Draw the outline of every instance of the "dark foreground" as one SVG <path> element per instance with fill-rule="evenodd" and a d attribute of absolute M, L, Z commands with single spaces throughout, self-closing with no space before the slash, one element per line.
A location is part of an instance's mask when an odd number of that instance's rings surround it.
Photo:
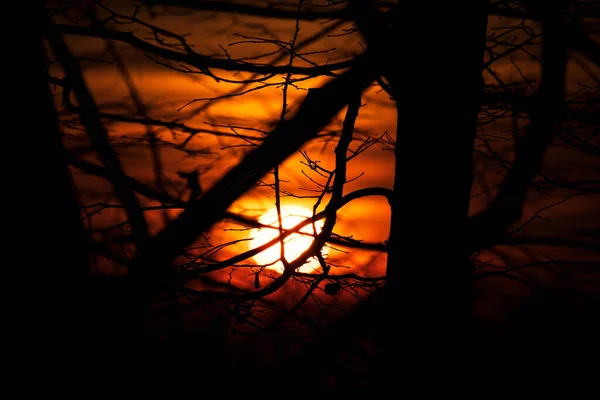
<path fill-rule="evenodd" d="M 487 394 L 518 384 L 548 389 L 553 384 L 574 384 L 579 388 L 598 380 L 600 345 L 600 296 L 596 293 L 583 293 L 572 288 L 563 288 L 544 292 L 527 300 L 504 321 L 495 323 L 476 322 L 466 336 L 444 342 L 445 332 L 428 332 L 417 340 L 405 334 L 408 328 L 397 324 L 391 345 L 380 323 L 388 318 L 378 311 L 376 300 L 350 313 L 347 318 L 319 333 L 312 343 L 288 343 L 275 332 L 236 339 L 234 344 L 223 339 L 223 325 L 214 323 L 180 334 L 175 338 L 158 337 L 152 340 L 137 338 L 126 331 L 127 321 L 111 319 L 108 313 L 85 317 L 86 310 L 81 310 L 80 321 L 94 321 L 94 332 L 66 332 L 57 324 L 47 336 L 33 345 L 38 350 L 21 361 L 31 360 L 33 375 L 56 383 L 65 390 L 81 390 L 93 392 L 107 390 L 132 390 L 140 394 L 163 390 L 194 393 L 199 396 L 214 393 L 227 397 L 234 394 L 273 397 L 282 395 L 351 394 L 410 390 L 437 391 L 474 388 L 481 384 Z M 41 332 L 30 332 L 31 337 L 40 337 Z"/>

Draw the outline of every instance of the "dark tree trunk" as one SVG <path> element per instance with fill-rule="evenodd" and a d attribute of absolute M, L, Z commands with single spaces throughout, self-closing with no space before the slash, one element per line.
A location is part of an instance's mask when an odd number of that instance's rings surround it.
<path fill-rule="evenodd" d="M 471 379 L 463 363 L 468 369 L 468 346 L 472 345 L 473 285 L 474 272 L 470 262 L 466 228 L 472 184 L 472 161 L 477 120 L 483 86 L 482 74 L 483 54 L 486 38 L 488 1 L 465 5 L 414 2 L 400 6 L 383 16 L 365 0 L 351 1 L 352 14 L 367 42 L 377 69 L 384 76 L 397 103 L 398 119 L 394 191 L 389 246 L 386 289 L 362 302 L 343 319 L 324 332 L 316 350 L 298 357 L 296 369 L 319 358 L 323 369 L 336 377 L 335 389 L 353 393 L 364 385 L 371 391 L 420 390 L 425 378 L 436 386 L 444 376 L 461 374 L 466 381 Z M 378 349 L 374 355 L 362 359 L 373 368 L 362 374 L 354 372 L 346 359 L 361 351 L 361 340 L 374 340 Z"/>
<path fill-rule="evenodd" d="M 28 290 L 23 292 L 35 300 L 24 314 L 28 321 L 27 325 L 32 347 L 40 346 L 42 353 L 60 354 L 64 356 L 73 354 L 72 350 L 86 340 L 87 327 L 86 320 L 89 313 L 86 298 L 86 284 L 89 277 L 89 251 L 87 235 L 81 220 L 80 211 L 58 123 L 58 118 L 47 79 L 46 53 L 42 32 L 33 30 L 27 37 L 31 42 L 24 46 L 30 52 L 31 72 L 23 89 L 28 93 L 27 103 L 23 105 L 29 116 L 23 123 L 26 129 L 11 134 L 20 135 L 21 146 L 30 146 L 31 152 L 23 155 L 20 161 L 21 168 L 17 173 L 22 192 L 18 194 L 23 198 L 25 232 L 20 238 L 29 247 L 23 256 L 24 262 L 19 266 L 21 274 L 25 274 L 30 278 L 21 282 Z M 41 21 L 40 8 L 32 13 Z"/>
<path fill-rule="evenodd" d="M 397 103 L 398 123 L 395 153 L 396 157 L 386 288 L 387 313 L 393 324 L 389 329 L 391 345 L 400 344 L 397 356 L 416 362 L 420 360 L 427 364 L 430 356 L 443 363 L 445 350 L 459 349 L 469 334 L 473 303 L 472 294 L 473 272 L 466 241 L 466 230 L 472 181 L 472 161 L 477 118 L 483 86 L 482 68 L 487 22 L 487 1 L 463 3 L 447 2 L 433 6 L 422 2 L 400 9 L 394 22 L 396 26 L 392 33 L 396 42 L 396 62 L 389 70 L 388 77 Z M 421 21 L 417 26 L 410 19 Z"/>

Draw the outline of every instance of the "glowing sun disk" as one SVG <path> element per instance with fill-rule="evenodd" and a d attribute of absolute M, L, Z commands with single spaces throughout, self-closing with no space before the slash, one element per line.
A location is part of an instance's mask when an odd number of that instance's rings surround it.
<path fill-rule="evenodd" d="M 308 235 L 304 235 L 296 233 L 289 236 L 284 239 L 284 251 L 285 259 L 289 262 L 296 260 L 301 254 L 309 248 L 313 241 L 313 237 L 307 236 L 314 235 L 313 223 L 309 223 L 299 231 Z M 286 205 L 281 207 L 282 225 L 283 229 L 290 229 L 309 218 L 312 217 L 312 210 L 301 206 Z M 260 265 L 266 265 L 267 268 L 281 273 L 283 270 L 283 265 L 281 261 L 277 261 L 281 256 L 281 244 L 277 243 L 258 254 L 254 256 L 255 262 Z M 252 229 L 250 237 L 253 238 L 251 244 L 253 248 L 258 247 L 278 237 L 279 235 L 278 229 L 264 228 L 259 229 Z M 278 228 L 278 218 L 276 208 L 271 208 L 258 219 L 261 224 Z M 304 273 L 309 273 L 314 271 L 320 267 L 318 260 L 312 257 L 305 264 L 296 270 Z M 323 220 L 315 222 L 316 234 L 320 233 L 323 226 Z M 321 251 L 326 254 L 326 247 Z"/>

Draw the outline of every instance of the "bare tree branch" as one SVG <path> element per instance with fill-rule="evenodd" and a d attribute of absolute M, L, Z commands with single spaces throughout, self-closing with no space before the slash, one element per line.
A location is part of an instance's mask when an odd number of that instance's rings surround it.
<path fill-rule="evenodd" d="M 72 83 L 73 89 L 79 102 L 79 111 L 82 122 L 86 128 L 86 131 L 106 168 L 113 172 L 113 183 L 117 197 L 124 205 L 134 232 L 136 244 L 141 245 L 146 239 L 148 235 L 148 227 L 144 216 L 139 207 L 137 199 L 127 182 L 127 178 L 117 154 L 113 150 L 101 120 L 95 101 L 88 88 L 77 61 L 67 46 L 61 35 L 55 28 L 46 13 L 44 28 L 47 38 L 54 53 L 61 63 Z"/>
<path fill-rule="evenodd" d="M 187 210 L 152 239 L 139 255 L 138 268 L 146 270 L 149 276 L 157 277 L 170 266 L 172 261 L 185 247 L 190 245 L 203 232 L 212 226 L 235 200 L 260 180 L 267 172 L 294 152 L 304 143 L 313 138 L 346 103 L 353 94 L 362 92 L 373 80 L 374 76 L 365 55 L 356 59 L 355 66 L 338 78 L 334 78 L 318 91 L 311 90 L 294 117 L 280 124 L 270 133 L 261 146 L 252 151 L 235 167 L 226 174 L 212 189 L 199 199 L 191 201 Z"/>
<path fill-rule="evenodd" d="M 544 35 L 542 53 L 542 82 L 530 113 L 531 124 L 525 137 L 519 138 L 515 148 L 516 155 L 510 171 L 500 186 L 498 194 L 488 208 L 470 219 L 470 245 L 474 251 L 492 243 L 514 223 L 520 219 L 529 188 L 533 180 L 540 170 L 548 147 L 552 140 L 556 121 L 562 114 L 565 89 L 565 71 L 568 54 L 565 39 L 564 23 L 559 13 L 549 5 L 538 5 L 546 11 L 543 21 Z"/>
<path fill-rule="evenodd" d="M 55 24 L 56 29 L 59 33 L 67 35 L 74 35 L 113 40 L 129 44 L 142 51 L 172 61 L 185 63 L 200 70 L 217 69 L 228 71 L 239 71 L 263 74 L 267 75 L 289 73 L 308 76 L 331 75 L 335 72 L 350 68 L 353 63 L 353 59 L 321 66 L 306 67 L 283 65 L 269 65 L 238 61 L 225 58 L 215 58 L 196 53 L 185 53 L 158 46 L 139 38 L 130 32 L 111 30 L 101 27 L 91 27 L 60 24 Z"/>

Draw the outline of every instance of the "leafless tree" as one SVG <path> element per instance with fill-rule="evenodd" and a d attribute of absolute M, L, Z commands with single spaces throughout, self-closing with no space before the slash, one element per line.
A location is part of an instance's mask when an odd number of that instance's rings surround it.
<path fill-rule="evenodd" d="M 43 28 L 39 52 L 39 117 L 36 140 L 58 157 L 42 178 L 54 183 L 62 201 L 48 204 L 55 212 L 43 222 L 50 226 L 63 225 L 67 234 L 47 243 L 48 259 L 64 259 L 65 269 L 51 279 L 65 282 L 59 303 L 66 321 L 76 313 L 71 301 L 75 292 L 95 314 L 87 323 L 70 323 L 101 341 L 118 324 L 115 343 L 182 343 L 198 334 L 193 321 L 217 315 L 222 324 L 216 331 L 274 337 L 284 331 L 298 339 L 327 343 L 382 335 L 386 357 L 403 357 L 414 365 L 434 357 L 455 361 L 472 342 L 471 332 L 494 313 L 475 311 L 490 302 L 489 293 L 518 293 L 518 297 L 538 298 L 557 281 L 572 285 L 585 273 L 598 274 L 598 209 L 591 206 L 598 198 L 598 84 L 597 5 L 584 1 L 483 1 L 466 5 L 447 2 L 434 8 L 428 3 L 405 4 L 393 1 L 147 1 L 129 3 L 102 1 L 47 2 L 34 11 Z M 344 206 L 375 195 L 389 204 L 388 241 L 362 241 L 355 232 L 339 232 Z M 370 151 L 389 157 L 390 185 L 369 186 L 367 178 L 351 174 Z M 547 222 L 547 214 L 570 204 L 587 208 L 591 216 L 573 225 Z M 283 226 L 285 198 L 309 203 L 313 213 L 294 227 Z M 274 226 L 260 222 L 256 213 L 239 205 L 271 195 L 277 218 Z M 310 237 L 310 244 L 295 260 L 286 258 L 285 241 L 294 234 Z M 390 131 L 374 131 L 362 110 L 396 116 Z M 100 84 L 93 74 L 107 69 L 119 77 L 114 92 L 95 94 Z M 256 261 L 257 254 L 279 244 L 281 271 Z M 224 111 L 260 100 L 268 118 Z M 248 244 L 257 228 L 277 231 L 276 237 L 256 248 Z M 177 94 L 177 101 L 158 101 L 151 92 L 161 83 Z M 295 156 L 306 188 L 285 171 L 283 162 Z M 377 254 L 388 254 L 380 274 L 366 274 L 367 254 L 382 266 Z M 141 80 L 144 73 L 167 76 L 174 81 Z M 116 306 L 107 310 L 107 293 L 116 297 Z M 190 95 L 185 84 L 209 94 Z M 310 273 L 301 270 L 309 261 L 316 266 Z M 586 291 L 585 304 L 597 300 Z"/>

